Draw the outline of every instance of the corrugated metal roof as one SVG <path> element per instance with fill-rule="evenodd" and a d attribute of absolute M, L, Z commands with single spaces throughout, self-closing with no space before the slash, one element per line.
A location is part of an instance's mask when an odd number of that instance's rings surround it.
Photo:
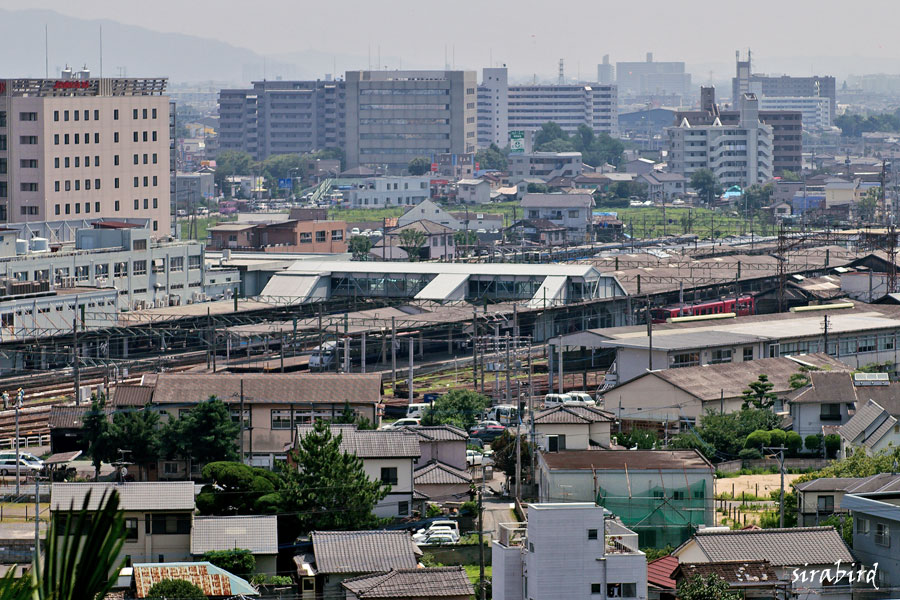
<path fill-rule="evenodd" d="M 252 516 L 199 516 L 194 518 L 191 540 L 191 555 L 201 555 L 208 551 L 227 550 L 238 548 L 249 550 L 252 554 L 273 555 L 278 553 L 277 515 L 254 515 Z"/>
<path fill-rule="evenodd" d="M 417 559 L 410 534 L 404 531 L 379 531 L 316 531 L 311 533 L 317 572 L 322 573 L 372 573 L 395 569 L 415 569 L 417 564 Z"/>
<path fill-rule="evenodd" d="M 400 569 L 347 579 L 342 582 L 342 586 L 360 600 L 374 599 L 423 598 L 456 597 L 461 596 L 468 597 L 474 595 L 474 589 L 463 566 L 451 566 L 416 569 Z"/>
<path fill-rule="evenodd" d="M 166 510 L 193 511 L 195 507 L 195 496 L 194 483 L 190 481 L 169 482 L 93 483 L 75 483 L 61 482 L 52 484 L 50 504 L 53 511 L 68 510 L 72 507 L 80 509 L 88 492 L 92 493 L 88 510 L 97 510 L 104 494 L 108 495 L 113 491 L 118 492 L 120 499 L 120 509 L 127 511 L 162 511 Z"/>
<path fill-rule="evenodd" d="M 341 450 L 349 454 L 354 454 L 361 458 L 369 458 L 402 457 L 415 458 L 420 456 L 421 452 L 417 435 L 407 430 L 357 430 L 351 425 L 332 425 L 331 429 L 334 436 L 341 434 Z M 310 425 L 297 425 L 298 440 L 311 432 L 314 426 Z"/>
<path fill-rule="evenodd" d="M 200 588 L 208 596 L 259 595 L 258 591 L 246 581 L 208 562 L 199 562 L 195 563 L 138 563 L 133 565 L 133 574 L 137 598 L 146 598 L 152 586 L 164 580 L 173 579 L 186 580 Z"/>
<path fill-rule="evenodd" d="M 838 560 L 849 563 L 854 560 L 840 536 L 833 527 L 813 527 L 809 528 L 775 529 L 765 529 L 741 531 L 698 531 L 693 539 L 711 562 L 742 561 L 760 561 L 767 560 L 776 567 L 784 567 L 810 565 L 832 565 Z"/>
<path fill-rule="evenodd" d="M 624 470 L 626 466 L 630 470 L 657 470 L 661 469 L 690 470 L 699 470 L 713 472 L 713 466 L 696 450 L 635 450 L 631 451 L 609 450 L 567 450 L 562 452 L 540 452 L 541 457 L 551 470 Z"/>

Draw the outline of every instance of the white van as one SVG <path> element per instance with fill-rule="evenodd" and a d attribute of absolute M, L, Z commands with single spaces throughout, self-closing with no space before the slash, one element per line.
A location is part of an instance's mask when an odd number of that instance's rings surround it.
<path fill-rule="evenodd" d="M 433 405 L 430 403 L 412 403 L 408 405 L 407 410 L 406 417 L 409 418 L 422 419 L 424 416 L 424 411 Z"/>
<path fill-rule="evenodd" d="M 567 404 L 589 406 L 595 406 L 596 402 L 587 392 L 582 391 L 568 392 L 568 394 L 571 398 L 571 401 L 565 403 Z"/>
<path fill-rule="evenodd" d="M 509 425 L 518 423 L 519 416 L 517 407 L 510 405 L 498 405 L 490 408 L 486 413 L 485 420 L 489 420 L 496 421 L 504 425 Z"/>
<path fill-rule="evenodd" d="M 544 401 L 541 408 L 551 408 L 571 403 L 572 399 L 568 394 L 559 394 L 551 393 L 545 395 Z"/>

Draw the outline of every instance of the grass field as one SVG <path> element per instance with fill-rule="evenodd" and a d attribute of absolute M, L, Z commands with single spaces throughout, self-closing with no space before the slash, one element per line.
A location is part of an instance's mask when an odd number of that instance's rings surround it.
<path fill-rule="evenodd" d="M 190 228 L 190 220 L 185 217 L 178 218 L 181 224 L 181 239 L 185 240 L 192 239 L 196 239 L 202 241 L 206 240 L 208 236 L 208 228 L 216 225 L 221 222 L 236 221 L 237 216 L 224 216 L 217 215 L 206 217 L 197 217 L 197 234 L 193 238 L 189 236 Z"/>
<path fill-rule="evenodd" d="M 480 565 L 464 565 L 465 570 L 467 575 L 472 583 L 475 584 L 479 580 L 480 574 Z M 485 577 L 489 579 L 492 575 L 492 565 L 485 565 Z"/>

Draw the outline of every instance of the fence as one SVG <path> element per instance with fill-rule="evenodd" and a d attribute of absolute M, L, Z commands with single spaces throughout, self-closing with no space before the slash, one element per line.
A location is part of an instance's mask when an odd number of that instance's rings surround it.
<path fill-rule="evenodd" d="M 37 435 L 21 437 L 19 439 L 20 448 L 39 446 L 50 446 L 50 434 L 44 434 L 42 435 Z M 15 437 L 0 439 L 0 449 L 15 449 Z"/>
<path fill-rule="evenodd" d="M 775 459 L 756 459 L 752 460 L 735 460 L 718 463 L 716 466 L 717 471 L 724 473 L 734 473 L 739 471 L 743 468 L 757 470 L 765 470 L 779 467 L 779 462 Z M 830 461 L 820 458 L 785 458 L 785 470 L 798 470 L 821 469 L 828 465 Z"/>

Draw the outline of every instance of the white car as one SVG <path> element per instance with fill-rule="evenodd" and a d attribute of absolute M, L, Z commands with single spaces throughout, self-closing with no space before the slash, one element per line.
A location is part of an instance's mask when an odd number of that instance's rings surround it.
<path fill-rule="evenodd" d="M 457 544 L 458 540 L 446 533 L 436 532 L 430 535 L 420 543 L 431 545 L 446 545 Z"/>
<path fill-rule="evenodd" d="M 468 449 L 466 452 L 466 461 L 469 466 L 480 466 L 484 464 L 484 454 L 476 450 Z"/>
<path fill-rule="evenodd" d="M 16 475 L 16 461 L 15 456 L 11 458 L 4 458 L 0 459 L 0 476 Z M 37 474 L 43 468 L 20 457 L 19 462 L 19 473 L 24 476 Z"/>
<path fill-rule="evenodd" d="M 568 392 L 568 396 L 570 396 L 571 400 L 564 402 L 564 404 L 571 405 L 596 406 L 596 402 L 587 392 L 579 391 Z"/>
<path fill-rule="evenodd" d="M 421 424 L 421 420 L 417 418 L 413 418 L 405 417 L 407 418 L 402 418 L 392 423 L 387 424 L 382 427 L 383 430 L 388 430 L 411 426 L 417 426 Z"/>

